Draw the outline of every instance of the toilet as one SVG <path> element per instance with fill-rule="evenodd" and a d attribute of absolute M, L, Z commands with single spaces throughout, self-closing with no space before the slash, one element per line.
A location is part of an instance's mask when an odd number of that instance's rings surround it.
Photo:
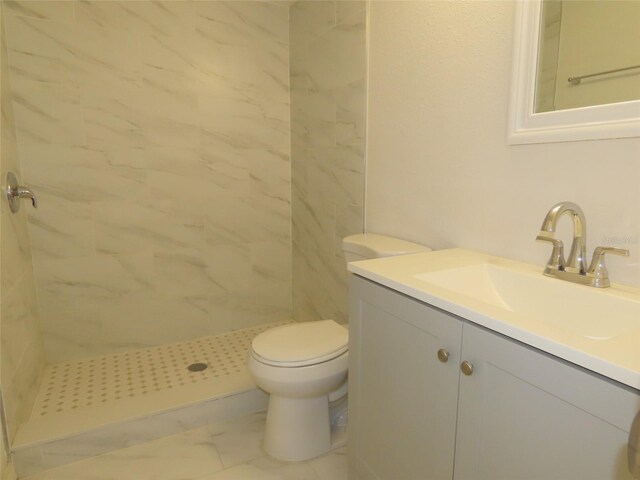
<path fill-rule="evenodd" d="M 330 402 L 337 402 L 347 394 L 348 343 L 348 329 L 332 319 L 294 323 L 271 329 L 256 336 L 252 343 L 248 359 L 248 368 L 258 386 L 270 395 L 263 447 L 268 454 L 276 459 L 288 461 L 302 461 L 319 456 L 337 445 L 332 440 L 329 410 Z M 430 248 L 410 242 L 377 234 L 358 234 L 343 238 L 343 249 L 346 262 L 430 251 Z"/>

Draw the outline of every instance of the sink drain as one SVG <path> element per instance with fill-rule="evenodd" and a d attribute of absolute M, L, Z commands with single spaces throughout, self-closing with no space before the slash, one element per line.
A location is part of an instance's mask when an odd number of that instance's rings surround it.
<path fill-rule="evenodd" d="M 190 372 L 199 372 L 204 370 L 208 368 L 208 365 L 204 363 L 192 363 L 194 364 L 190 364 L 187 368 Z"/>

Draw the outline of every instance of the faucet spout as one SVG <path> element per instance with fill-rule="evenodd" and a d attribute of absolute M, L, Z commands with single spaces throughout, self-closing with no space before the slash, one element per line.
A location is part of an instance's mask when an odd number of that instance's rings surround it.
<path fill-rule="evenodd" d="M 552 238 L 556 231 L 557 223 L 564 214 L 568 214 L 572 216 L 574 230 L 573 235 L 573 242 L 570 250 L 569 257 L 564 264 L 564 270 L 569 272 L 583 274 L 587 273 L 586 246 L 586 220 L 582 210 L 576 203 L 565 201 L 557 204 L 552 207 L 546 215 L 541 227 L 541 237 Z"/>

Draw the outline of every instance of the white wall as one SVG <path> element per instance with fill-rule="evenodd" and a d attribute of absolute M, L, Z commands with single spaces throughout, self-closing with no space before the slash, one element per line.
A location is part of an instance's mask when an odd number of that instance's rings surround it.
<path fill-rule="evenodd" d="M 368 231 L 391 234 L 438 248 L 463 247 L 542 265 L 548 259 L 549 247 L 534 240 L 546 212 L 556 202 L 569 199 L 581 205 L 588 219 L 588 249 L 607 243 L 631 249 L 629 258 L 611 257 L 608 261 L 613 281 L 640 284 L 640 139 L 612 140 L 517 146 L 505 145 L 511 66 L 514 2 L 440 1 L 396 2 L 373 1 L 371 6 L 366 223 Z"/>

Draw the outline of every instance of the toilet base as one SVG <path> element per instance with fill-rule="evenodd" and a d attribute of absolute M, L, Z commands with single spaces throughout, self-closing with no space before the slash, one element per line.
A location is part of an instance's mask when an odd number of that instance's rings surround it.
<path fill-rule="evenodd" d="M 265 429 L 264 448 L 269 455 L 279 460 L 290 461 L 302 461 L 316 457 L 332 449 L 329 413 L 329 404 L 328 395 L 315 398 L 307 398 L 299 399 L 279 397 L 272 394 L 270 397 Z"/>

